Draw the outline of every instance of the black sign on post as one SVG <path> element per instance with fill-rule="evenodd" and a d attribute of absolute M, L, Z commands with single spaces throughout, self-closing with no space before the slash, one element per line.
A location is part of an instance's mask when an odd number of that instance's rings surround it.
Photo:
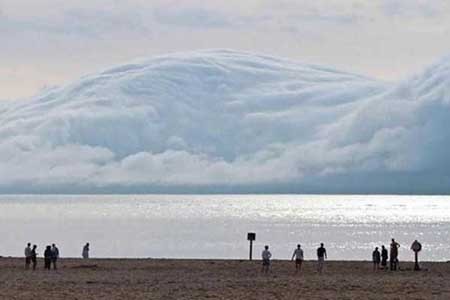
<path fill-rule="evenodd" d="M 253 246 L 253 241 L 257 240 L 256 239 L 256 233 L 249 232 L 247 235 L 247 239 L 250 243 L 249 254 L 249 259 L 251 262 L 252 258 Z"/>

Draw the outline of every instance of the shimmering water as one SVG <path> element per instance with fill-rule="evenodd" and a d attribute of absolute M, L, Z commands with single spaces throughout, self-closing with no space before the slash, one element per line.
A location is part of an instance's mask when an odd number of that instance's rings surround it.
<path fill-rule="evenodd" d="M 257 257 L 264 244 L 270 245 L 274 258 L 288 259 L 297 243 L 302 243 L 307 259 L 313 259 L 319 242 L 324 242 L 330 259 L 370 259 L 372 249 L 383 244 L 388 245 L 392 236 L 401 244 L 400 260 L 411 260 L 413 256 L 408 247 L 417 237 L 424 247 L 421 257 L 426 260 L 450 260 L 450 196 L 375 196 L 287 195 L 177 195 L 51 196 L 42 195 L 20 196 L 0 196 L 0 256 L 20 256 L 27 241 L 38 244 L 42 254 L 44 245 L 55 242 L 59 245 L 62 256 L 80 256 L 82 245 L 89 240 L 91 244 L 91 255 L 97 257 L 153 257 L 182 258 L 248 258 L 247 232 L 252 231 L 256 232 L 255 252 Z"/>

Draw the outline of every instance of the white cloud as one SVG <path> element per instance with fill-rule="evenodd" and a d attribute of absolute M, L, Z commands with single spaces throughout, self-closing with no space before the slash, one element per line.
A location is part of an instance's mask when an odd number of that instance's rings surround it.
<path fill-rule="evenodd" d="M 263 56 L 230 51 L 203 51 L 165 56 L 117 67 L 95 75 L 87 76 L 69 86 L 49 90 L 37 97 L 25 101 L 9 103 L 0 108 L 0 192 L 48 191 L 53 192 L 182 191 L 373 192 L 428 193 L 449 192 L 448 183 L 450 162 L 446 150 L 450 144 L 448 113 L 450 98 L 448 86 L 449 63 L 448 58 L 428 68 L 423 74 L 397 84 L 390 84 L 326 68 Z"/>

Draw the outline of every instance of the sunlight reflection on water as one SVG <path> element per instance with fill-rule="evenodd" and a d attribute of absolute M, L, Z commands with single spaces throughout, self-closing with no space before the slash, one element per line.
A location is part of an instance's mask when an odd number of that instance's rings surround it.
<path fill-rule="evenodd" d="M 370 259 L 371 250 L 375 245 L 388 244 L 391 237 L 395 237 L 403 246 L 400 253 L 405 261 L 413 258 L 408 247 L 416 237 L 424 243 L 423 259 L 432 260 L 446 260 L 449 256 L 450 242 L 448 236 L 450 229 L 450 196 L 394 196 L 298 195 L 174 195 L 48 196 L 44 195 L 14 196 L 0 196 L 0 234 L 5 238 L 0 247 L 0 255 L 21 255 L 24 244 L 29 240 L 42 245 L 53 242 L 58 242 L 65 256 L 79 256 L 82 244 L 87 241 L 92 242 L 92 255 L 102 257 L 167 257 L 200 258 L 246 258 L 248 248 L 245 233 L 253 230 L 258 234 L 255 246 L 258 251 L 265 244 L 271 245 L 274 257 L 281 259 L 289 258 L 292 249 L 299 241 L 304 246 L 307 258 L 314 258 L 314 250 L 321 241 L 325 242 L 331 259 Z"/>

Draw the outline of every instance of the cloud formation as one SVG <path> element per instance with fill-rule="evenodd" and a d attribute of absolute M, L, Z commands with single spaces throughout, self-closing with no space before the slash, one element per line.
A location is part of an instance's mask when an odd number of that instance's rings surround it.
<path fill-rule="evenodd" d="M 213 1 L 195 0 L 151 0 L 108 1 L 104 0 L 76 1 L 34 0 L 1 0 L 0 5 L 0 33 L 2 40 L 0 51 L 0 82 L 2 86 L 0 99 L 13 99 L 34 95 L 44 87 L 64 84 L 86 74 L 139 57 L 146 57 L 168 53 L 213 48 L 230 48 L 244 51 L 263 52 L 267 54 L 329 65 L 344 70 L 392 80 L 397 80 L 410 72 L 419 70 L 450 50 L 450 2 L 442 0 L 431 1 L 415 0 L 346 1 L 324 0 L 312 1 L 298 0 L 217 0 Z"/>
<path fill-rule="evenodd" d="M 450 73 L 449 60 L 445 59 L 427 69 L 421 74 L 396 84 L 387 83 L 321 66 L 310 65 L 273 57 L 226 50 L 210 50 L 161 56 L 115 67 L 100 73 L 84 77 L 65 87 L 50 89 L 31 99 L 4 104 L 0 108 L 0 192 L 296 192 L 447 193 L 450 162 L 446 150 L 450 142 L 450 134 L 446 134 L 450 122 L 448 116 L 450 101 Z"/>

